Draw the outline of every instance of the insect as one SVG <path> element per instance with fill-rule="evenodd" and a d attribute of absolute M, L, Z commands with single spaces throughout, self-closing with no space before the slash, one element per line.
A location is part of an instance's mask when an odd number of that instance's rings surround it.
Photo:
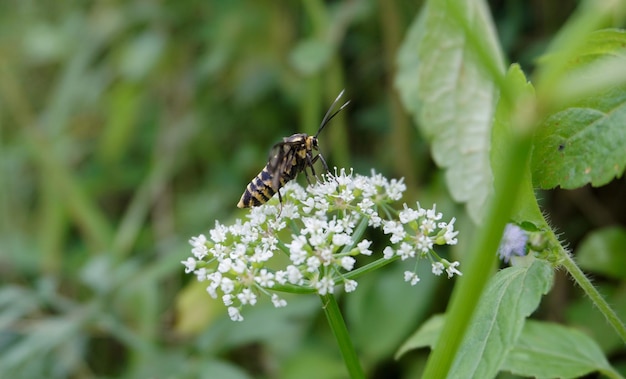
<path fill-rule="evenodd" d="M 262 170 L 248 185 L 237 205 L 241 209 L 265 204 L 277 191 L 282 210 L 282 199 L 279 189 L 299 174 L 304 171 L 308 183 L 311 183 L 307 170 L 307 166 L 315 178 L 316 176 L 314 165 L 319 158 L 327 172 L 329 171 L 326 161 L 319 152 L 314 156 L 314 150 L 319 151 L 318 140 L 318 135 L 329 122 L 333 118 L 351 102 L 349 100 L 333 113 L 333 109 L 345 91 L 342 90 L 330 107 L 324 117 L 317 132 L 313 137 L 303 133 L 299 133 L 286 137 L 282 141 L 275 144 L 270 151 L 270 156 L 266 165 Z"/>

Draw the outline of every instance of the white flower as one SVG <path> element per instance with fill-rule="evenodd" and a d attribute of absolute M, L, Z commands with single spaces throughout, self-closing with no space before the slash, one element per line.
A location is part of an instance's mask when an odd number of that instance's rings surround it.
<path fill-rule="evenodd" d="M 332 294 L 334 290 L 334 286 L 335 284 L 333 280 L 331 278 L 327 277 L 323 277 L 322 279 L 315 283 L 315 287 L 320 295 Z"/>
<path fill-rule="evenodd" d="M 199 269 L 194 271 L 195 276 L 196 274 L 197 281 L 201 282 L 207 280 L 208 270 L 205 268 L 201 268 Z"/>
<path fill-rule="evenodd" d="M 233 297 L 235 297 L 231 294 L 226 294 L 222 296 L 222 300 L 225 306 L 231 306 L 233 303 Z"/>
<path fill-rule="evenodd" d="M 240 293 L 236 295 L 238 299 L 243 305 L 248 304 L 252 305 L 256 304 L 257 298 L 257 296 L 253 293 L 251 289 L 247 288 L 244 288 Z"/>
<path fill-rule="evenodd" d="M 417 240 L 417 244 L 416 245 L 417 249 L 423 253 L 427 253 L 432 249 L 433 243 L 432 239 L 429 237 L 425 235 L 420 235 Z"/>
<path fill-rule="evenodd" d="M 207 286 L 206 289 L 207 293 L 213 298 L 216 299 L 218 296 L 216 291 L 220 284 L 213 282 Z"/>
<path fill-rule="evenodd" d="M 246 268 L 247 267 L 245 262 L 244 261 L 240 259 L 237 259 L 232 261 L 231 268 L 235 273 L 240 274 L 244 272 Z"/>
<path fill-rule="evenodd" d="M 297 267 L 293 265 L 290 265 L 286 267 L 287 276 L 289 283 L 296 285 L 301 285 L 303 282 L 303 275 Z"/>
<path fill-rule="evenodd" d="M 264 207 L 254 207 L 252 208 L 251 208 L 249 213 L 247 216 L 249 219 L 252 225 L 255 226 L 262 225 L 267 219 L 267 215 L 263 212 L 265 212 Z"/>
<path fill-rule="evenodd" d="M 306 236 L 302 235 L 297 236 L 293 236 L 293 239 L 291 243 L 286 245 L 290 251 L 290 259 L 294 264 L 298 265 L 304 262 L 307 256 L 307 252 L 303 248 L 307 242 Z"/>
<path fill-rule="evenodd" d="M 409 271 L 405 271 L 404 274 L 404 279 L 406 282 L 410 282 L 411 286 L 413 286 L 417 284 L 420 280 L 420 279 L 416 273 Z"/>
<path fill-rule="evenodd" d="M 456 220 L 455 218 L 452 218 L 450 222 L 449 223 L 445 223 L 443 222 L 438 225 L 440 229 L 445 229 L 444 238 L 446 244 L 451 245 L 456 245 L 457 243 L 457 239 L 455 238 L 458 234 L 459 232 L 458 231 L 454 231 L 454 224 Z"/>
<path fill-rule="evenodd" d="M 299 218 L 299 216 L 298 209 L 296 205 L 292 203 L 284 203 L 283 205 L 283 209 L 281 214 L 283 218 L 288 219 L 294 219 Z"/>
<path fill-rule="evenodd" d="M 305 214 L 310 214 L 313 210 L 315 206 L 315 200 L 312 198 L 308 198 L 302 202 L 304 204 L 303 205 L 302 209 Z"/>
<path fill-rule="evenodd" d="M 220 282 L 220 289 L 226 294 L 228 294 L 235 290 L 235 284 L 233 280 L 227 277 L 222 277 L 221 281 Z"/>
<path fill-rule="evenodd" d="M 234 307 L 229 307 L 228 310 L 229 317 L 230 317 L 232 321 L 243 321 L 243 318 L 241 314 L 239 309 Z"/>
<path fill-rule="evenodd" d="M 313 257 L 309 257 L 306 262 L 308 272 L 314 272 L 318 271 L 319 267 L 321 266 L 321 262 L 319 258 L 314 256 Z"/>
<path fill-rule="evenodd" d="M 337 174 L 337 167 L 334 167 L 335 176 L 328 180 L 331 182 L 333 178 L 340 186 L 343 186 L 351 184 L 352 180 L 353 173 L 353 169 L 350 169 L 350 173 L 346 175 L 346 171 L 345 168 L 341 168 L 339 174 Z"/>
<path fill-rule="evenodd" d="M 406 190 L 406 186 L 403 182 L 403 178 L 399 180 L 393 179 L 392 179 L 387 188 L 387 191 L 389 198 L 395 201 L 399 200 L 402 197 L 402 193 Z"/>
<path fill-rule="evenodd" d="M 287 272 L 283 270 L 280 270 L 275 273 L 275 279 L 278 283 L 282 285 L 286 284 L 287 280 Z"/>
<path fill-rule="evenodd" d="M 439 212 L 438 214 L 436 211 L 436 204 L 434 204 L 432 208 L 426 211 L 426 217 L 430 220 L 435 221 L 439 220 L 443 217 L 442 213 Z"/>
<path fill-rule="evenodd" d="M 201 234 L 196 237 L 194 237 L 192 236 L 189 241 L 189 243 L 193 246 L 191 247 L 203 246 L 206 244 L 207 240 L 204 234 Z"/>
<path fill-rule="evenodd" d="M 462 273 L 455 268 L 461 264 L 457 261 L 450 263 L 446 269 L 447 275 L 448 273 L 448 278 L 450 278 L 454 275 L 462 276 Z"/>
<path fill-rule="evenodd" d="M 419 216 L 419 212 L 416 210 L 407 207 L 406 202 L 403 206 L 404 210 L 399 213 L 399 217 L 400 221 L 402 224 L 406 224 L 417 219 Z"/>
<path fill-rule="evenodd" d="M 226 240 L 226 236 L 228 232 L 228 228 L 226 226 L 222 225 L 217 221 L 215 223 L 215 228 L 211 230 L 210 231 L 211 240 L 216 243 L 221 243 L 225 241 Z"/>
<path fill-rule="evenodd" d="M 425 218 L 421 223 L 419 228 L 421 232 L 425 234 L 429 234 L 434 231 L 436 227 L 436 223 L 435 221 L 431 219 Z"/>
<path fill-rule="evenodd" d="M 261 269 L 257 276 L 254 277 L 255 282 L 256 282 L 261 286 L 267 288 L 269 288 L 273 287 L 275 283 L 273 279 L 274 279 L 274 274 L 273 274 L 266 269 Z"/>
<path fill-rule="evenodd" d="M 372 242 L 367 240 L 368 239 L 364 239 L 359 243 L 357 245 L 358 250 L 359 248 L 360 253 L 364 255 L 369 256 L 373 253 L 372 252 L 369 248 L 370 247 Z"/>
<path fill-rule="evenodd" d="M 405 242 L 402 242 L 400 249 L 397 250 L 397 254 L 400 256 L 401 260 L 406 260 L 406 259 L 415 257 L 415 251 L 411 245 Z"/>
<path fill-rule="evenodd" d="M 192 246 L 192 254 L 199 260 L 203 259 L 208 253 L 208 249 L 206 245 L 207 241 L 205 236 L 201 233 L 199 236 L 190 238 L 189 242 Z"/>
<path fill-rule="evenodd" d="M 394 255 L 395 253 L 393 249 L 389 246 L 388 246 L 384 248 L 383 253 L 385 259 L 391 259 Z"/>
<path fill-rule="evenodd" d="M 195 270 L 196 265 L 196 261 L 194 258 L 190 257 L 186 260 L 181 262 L 185 267 L 185 273 L 189 273 Z"/>
<path fill-rule="evenodd" d="M 217 272 L 212 272 L 214 273 L 207 274 L 206 278 L 210 281 L 210 283 L 206 288 L 206 290 L 212 298 L 217 298 L 217 293 L 216 291 L 219 287 L 221 283 L 222 279 L 222 277 L 221 273 Z"/>
<path fill-rule="evenodd" d="M 380 226 L 382 222 L 382 218 L 376 214 L 372 214 L 369 219 L 368 226 L 370 226 L 376 228 L 380 227 Z"/>
<path fill-rule="evenodd" d="M 438 276 L 442 274 L 445 267 L 441 262 L 436 262 L 432 263 L 432 272 L 433 274 Z"/>
<path fill-rule="evenodd" d="M 402 224 L 394 221 L 383 221 L 383 232 L 386 234 L 392 234 L 390 241 L 395 244 L 404 239 L 406 235 L 406 231 L 404 229 Z"/>
<path fill-rule="evenodd" d="M 230 271 L 232 267 L 232 260 L 229 258 L 227 258 L 219 262 L 219 264 L 217 270 L 222 273 L 226 273 Z"/>
<path fill-rule="evenodd" d="M 339 195 L 339 198 L 345 202 L 345 203 L 349 203 L 353 201 L 355 198 L 355 197 L 352 191 L 347 189 L 343 189 Z"/>
<path fill-rule="evenodd" d="M 242 307 L 256 305 L 259 296 L 269 295 L 275 307 L 285 307 L 287 302 L 271 292 L 279 283 L 282 290 L 291 291 L 294 286 L 315 291 L 321 295 L 332 294 L 336 283 L 342 283 L 346 292 L 354 292 L 357 287 L 357 281 L 343 277 L 343 272 L 352 271 L 360 262 L 356 261 L 358 255 L 372 256 L 379 261 L 373 267 L 381 264 L 380 260 L 411 259 L 429 258 L 436 276 L 445 271 L 449 276 L 460 275 L 457 262 L 450 263 L 433 252 L 433 245 L 456 244 L 458 232 L 454 231 L 454 217 L 449 223 L 441 222 L 442 214 L 436 211 L 436 205 L 427 211 L 418 204 L 414 209 L 404 204 L 402 210 L 396 212 L 390 203 L 400 199 L 407 187 L 402 180 L 388 179 L 374 171 L 368 176 L 357 175 L 351 171 L 335 169 L 335 176 L 322 174 L 324 180 L 304 188 L 295 181 L 291 181 L 281 188 L 282 203 L 275 197 L 262 206 L 251 208 L 245 219 L 238 219 L 229 227 L 215 221 L 215 227 L 208 232 L 209 239 L 201 234 L 188 240 L 192 247 L 192 256 L 181 262 L 187 273 L 194 273 L 199 281 L 207 281 L 206 291 L 214 298 L 220 297 L 228 309 L 229 316 L 235 321 L 242 321 Z M 381 251 L 371 251 L 373 243 L 363 237 L 367 228 L 379 229 L 389 237 L 390 244 Z M 416 273 L 406 271 L 403 278 L 413 286 L 421 280 Z"/>
<path fill-rule="evenodd" d="M 355 259 L 352 257 L 346 256 L 341 259 L 341 265 L 345 270 L 350 271 L 353 269 L 355 263 Z"/>
<path fill-rule="evenodd" d="M 368 214 L 369 214 L 375 210 L 371 209 L 374 207 L 375 203 L 369 198 L 364 198 L 362 201 L 357 204 L 357 206 L 361 212 Z"/>
<path fill-rule="evenodd" d="M 358 284 L 355 280 L 351 280 L 347 279 L 349 280 L 345 280 L 344 284 L 344 288 L 346 292 L 352 292 L 356 290 Z"/>
<path fill-rule="evenodd" d="M 338 247 L 351 244 L 352 242 L 350 235 L 343 233 L 339 233 L 341 234 L 334 234 L 332 238 L 332 244 Z"/>
<path fill-rule="evenodd" d="M 278 295 L 274 294 L 273 294 L 271 298 L 271 300 L 275 308 L 285 307 L 287 305 L 287 301 L 283 299 L 281 299 Z"/>

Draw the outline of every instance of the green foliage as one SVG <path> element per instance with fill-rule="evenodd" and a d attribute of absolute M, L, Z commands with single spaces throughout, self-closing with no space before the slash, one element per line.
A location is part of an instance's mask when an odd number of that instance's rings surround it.
<path fill-rule="evenodd" d="M 460 348 L 449 377 L 493 377 L 501 368 L 502 363 L 516 344 L 524 326 L 526 318 L 537 308 L 542 296 L 548 292 L 552 285 L 552 267 L 542 261 L 531 259 L 524 265 L 512 267 L 499 271 L 490 282 L 483 295 L 470 324 L 470 328 Z M 403 344 L 397 354 L 404 354 L 411 349 L 426 346 L 434 346 L 437 342 L 437 338 L 444 321 L 441 316 L 430 320 Z"/>
<path fill-rule="evenodd" d="M 438 210 L 458 212 L 459 245 L 442 254 L 460 260 L 463 276 L 453 290 L 425 274 L 416 288 L 397 279 L 403 265 L 388 267 L 363 279 L 355 293 L 339 296 L 350 334 L 368 377 L 411 377 L 435 365 L 479 377 L 511 374 L 541 377 L 574 377 L 597 372 L 609 377 L 624 376 L 624 334 L 618 317 L 626 318 L 624 172 L 626 165 L 626 32 L 626 2 L 425 1 L 424 5 L 402 1 L 282 2 L 241 0 L 198 2 L 52 2 L 6 1 L 0 3 L 0 378 L 260 378 L 345 377 L 346 370 L 315 296 L 289 297 L 289 307 L 278 310 L 266 303 L 253 308 L 242 325 L 231 323 L 220 304 L 209 299 L 203 285 L 183 279 L 181 262 L 189 253 L 188 239 L 211 228 L 215 220 L 226 221 L 246 214 L 234 207 L 249 180 L 265 165 L 269 148 L 283 137 L 298 132 L 314 133 L 328 104 L 344 87 L 352 105 L 320 135 L 320 147 L 330 166 L 351 167 L 365 175 L 373 168 L 392 177 L 405 177 L 411 201 L 436 199 Z M 515 222 L 538 238 L 528 243 L 545 249 L 528 263 L 494 272 L 495 251 L 505 222 Z M 575 287 L 543 297 L 560 262 L 586 293 Z M 613 315 L 575 270 L 565 247 L 593 277 L 615 311 Z M 453 339 L 437 340 L 449 327 L 458 328 L 458 354 Z M 382 237 L 372 234 L 372 250 L 383 250 Z M 527 318 L 563 319 L 563 326 Z M 557 187 L 579 191 L 534 192 Z M 543 264 L 547 249 L 557 257 Z M 557 278 L 559 290 L 570 284 Z M 435 357 L 442 351 L 448 362 Z"/>
<path fill-rule="evenodd" d="M 577 378 L 598 371 L 609 377 L 619 377 L 618 373 L 613 370 L 595 341 L 580 331 L 571 328 L 567 328 L 557 324 L 545 323 L 530 320 L 524 324 L 524 328 L 515 346 L 508 355 L 502 367 L 503 370 L 510 371 L 518 375 L 545 378 L 559 377 L 564 378 Z"/>
<path fill-rule="evenodd" d="M 577 260 L 581 267 L 592 272 L 616 279 L 626 279 L 626 256 L 624 253 L 624 246 L 626 246 L 626 230 L 621 227 L 611 227 L 598 230 L 589 235 L 582 241 L 578 250 Z"/>
<path fill-rule="evenodd" d="M 415 19 L 399 52 L 398 62 L 399 66 L 396 83 L 405 107 L 414 117 L 416 122 L 426 137 L 431 141 L 433 158 L 438 165 L 446 169 L 447 184 L 454 199 L 467 204 L 469 214 L 477 221 L 483 217 L 486 204 L 492 185 L 492 174 L 489 162 L 489 144 L 493 112 L 497 97 L 497 89 L 493 80 L 493 75 L 500 75 L 503 70 L 503 59 L 496 41 L 488 11 L 481 2 L 466 2 L 457 12 L 468 16 L 461 19 L 450 18 L 446 7 L 437 2 L 427 2 L 419 17 Z M 487 37 L 480 40 L 474 38 L 479 34 Z M 466 30 L 472 30 L 475 35 L 467 34 Z"/>
<path fill-rule="evenodd" d="M 416 320 L 422 320 L 432 306 L 434 291 L 439 280 L 428 272 L 429 266 L 423 264 L 418 274 L 421 279 L 418 286 L 397 287 L 397 279 L 404 270 L 411 269 L 405 265 L 398 265 L 379 274 L 359 280 L 359 286 L 358 291 L 346 297 L 346 314 L 351 333 L 357 346 L 361 346 L 360 351 L 361 356 L 373 361 L 380 361 L 388 358 L 399 344 L 414 327 Z M 385 328 L 373 328 L 370 326 L 379 320 L 392 320 Z M 408 302 L 401 312 L 397 311 L 396 304 L 404 303 L 405 299 L 419 299 L 419 301 Z"/>

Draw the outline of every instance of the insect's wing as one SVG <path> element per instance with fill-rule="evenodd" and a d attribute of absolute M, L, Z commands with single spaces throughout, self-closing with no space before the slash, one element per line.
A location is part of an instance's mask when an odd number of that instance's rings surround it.
<path fill-rule="evenodd" d="M 272 177 L 272 188 L 278 188 L 281 183 L 281 176 L 286 172 L 290 172 L 292 159 L 289 157 L 291 149 L 291 146 L 283 141 L 277 143 L 271 148 L 267 166 L 268 171 Z"/>
<path fill-rule="evenodd" d="M 279 168 L 281 163 L 284 159 L 285 154 L 284 143 L 280 142 L 274 145 L 270 150 L 270 154 L 269 154 L 267 167 L 269 172 L 273 174 L 273 173 L 277 172 Z"/>

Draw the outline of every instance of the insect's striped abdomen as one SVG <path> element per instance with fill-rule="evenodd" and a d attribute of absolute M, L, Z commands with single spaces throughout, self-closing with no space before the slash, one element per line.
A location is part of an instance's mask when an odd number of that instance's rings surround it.
<path fill-rule="evenodd" d="M 248 185 L 237 205 L 240 208 L 247 208 L 261 205 L 265 203 L 286 183 L 285 179 L 281 176 L 278 182 L 274 180 L 272 175 L 268 170 L 269 163 L 263 169 Z"/>

